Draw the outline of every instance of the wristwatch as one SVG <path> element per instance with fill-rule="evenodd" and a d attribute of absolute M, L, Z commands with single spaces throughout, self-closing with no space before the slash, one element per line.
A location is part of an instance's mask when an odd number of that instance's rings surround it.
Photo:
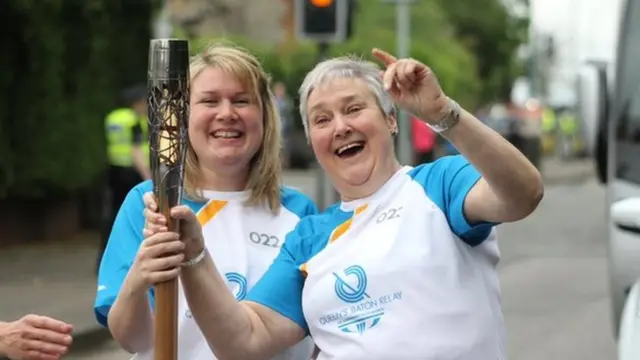
<path fill-rule="evenodd" d="M 450 108 L 447 114 L 435 124 L 428 124 L 431 129 L 436 133 L 441 133 L 446 131 L 454 127 L 459 121 L 461 110 L 459 104 L 450 98 L 447 98 L 449 103 Z"/>

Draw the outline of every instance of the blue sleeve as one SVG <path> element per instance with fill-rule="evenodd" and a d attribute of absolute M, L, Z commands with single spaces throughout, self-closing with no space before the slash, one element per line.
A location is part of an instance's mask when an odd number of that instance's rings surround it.
<path fill-rule="evenodd" d="M 306 216 L 310 215 L 314 215 L 318 213 L 317 205 L 312 201 L 310 197 L 299 191 L 290 187 L 282 187 L 281 195 L 281 199 L 283 206 L 293 213 L 297 215 L 301 219 Z"/>
<path fill-rule="evenodd" d="M 306 258 L 301 252 L 303 238 L 299 230 L 300 226 L 304 226 L 304 220 L 293 231 L 288 234 L 282 247 L 279 254 L 266 272 L 254 287 L 250 291 L 245 300 L 254 302 L 267 307 L 286 317 L 300 326 L 304 331 L 308 333 L 308 327 L 302 311 L 302 292 L 305 279 L 300 269 L 300 267 Z"/>
<path fill-rule="evenodd" d="M 481 174 L 461 155 L 442 157 L 434 162 L 416 167 L 410 173 L 414 180 L 422 185 L 427 195 L 444 213 L 451 229 L 457 236 L 471 246 L 479 245 L 488 237 L 494 224 L 485 222 L 474 224 L 469 223 L 464 213 L 464 204 L 467 194 L 481 178 Z"/>
<path fill-rule="evenodd" d="M 108 242 L 99 267 L 97 293 L 94 306 L 95 314 L 98 322 L 104 326 L 107 326 L 108 313 L 116 298 L 127 274 L 134 260 L 143 238 L 142 233 L 144 226 L 143 210 L 144 206 L 142 197 L 144 193 L 151 190 L 151 182 L 144 182 L 131 190 L 126 197 L 119 210 L 113 225 Z"/>

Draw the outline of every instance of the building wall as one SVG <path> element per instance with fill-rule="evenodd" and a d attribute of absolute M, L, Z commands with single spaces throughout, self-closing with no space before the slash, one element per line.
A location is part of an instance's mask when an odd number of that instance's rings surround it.
<path fill-rule="evenodd" d="M 277 44 L 286 40 L 287 34 L 283 21 L 287 14 L 288 5 L 292 0 L 167 0 L 167 8 L 171 22 L 183 29 L 191 36 L 212 36 L 230 34 L 247 36 L 253 40 L 268 44 Z"/>
<path fill-rule="evenodd" d="M 586 60 L 596 59 L 613 62 L 615 58 L 615 46 L 622 0 L 531 0 L 532 28 L 536 33 L 553 36 L 556 47 L 556 58 L 550 70 L 550 96 L 560 102 L 573 102 L 575 98 L 575 86 L 579 70 Z"/>

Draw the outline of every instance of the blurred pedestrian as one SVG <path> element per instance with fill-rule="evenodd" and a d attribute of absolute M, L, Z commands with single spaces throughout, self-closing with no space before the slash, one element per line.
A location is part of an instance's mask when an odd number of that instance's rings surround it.
<path fill-rule="evenodd" d="M 36 315 L 26 315 L 20 319 L 12 322 L 0 322 L 0 356 L 5 356 L 12 360 L 58 360 L 67 353 L 72 342 L 72 327 L 71 325 L 49 317 Z"/>
<path fill-rule="evenodd" d="M 544 154 L 549 155 L 555 150 L 557 137 L 557 115 L 555 111 L 551 106 L 545 105 L 543 108 L 541 119 L 542 133 L 541 137 L 542 139 L 542 145 Z"/>
<path fill-rule="evenodd" d="M 147 88 L 143 85 L 136 85 L 123 90 L 121 95 L 126 106 L 114 110 L 108 114 L 105 120 L 105 125 L 107 141 L 108 169 L 108 210 L 106 220 L 103 226 L 100 247 L 98 257 L 98 267 L 100 262 L 116 215 L 128 192 L 135 186 L 144 180 L 150 179 L 147 109 Z"/>
<path fill-rule="evenodd" d="M 413 166 L 431 162 L 436 159 L 434 154 L 437 140 L 435 132 L 423 121 L 413 116 L 411 118 L 412 136 L 415 157 Z"/>
<path fill-rule="evenodd" d="M 568 159 L 574 156 L 578 152 L 580 145 L 578 121 L 574 111 L 569 108 L 563 108 L 558 115 L 558 124 L 557 141 L 558 145 L 556 149 L 560 158 L 564 159 Z"/>
<path fill-rule="evenodd" d="M 316 207 L 308 197 L 297 191 L 281 185 L 280 122 L 267 77 L 257 59 L 246 51 L 226 45 L 213 45 L 192 58 L 190 66 L 190 111 L 183 206 L 176 208 L 197 213 L 199 235 L 206 240 L 206 246 L 214 253 L 220 272 L 207 274 L 211 279 L 223 278 L 225 296 L 236 301 L 243 300 L 277 255 L 288 234 L 303 216 L 316 213 Z M 203 249 L 184 253 L 184 243 L 171 233 L 161 233 L 162 242 L 155 238 L 143 239 L 145 201 L 150 206 L 153 201 L 151 180 L 134 187 L 126 197 L 114 224 L 99 272 L 95 311 L 99 323 L 108 327 L 115 340 L 128 352 L 138 354 L 136 359 L 153 359 L 153 340 L 154 322 L 151 310 L 154 303 L 153 285 L 176 276 L 183 269 L 200 265 L 204 258 Z M 178 303 L 178 359 L 213 360 L 212 351 L 202 333 L 202 315 L 192 311 L 183 294 L 190 290 L 181 285 Z M 282 351 L 280 359 L 310 359 L 314 344 L 307 338 Z M 173 257 L 159 259 L 167 251 L 173 252 Z"/>

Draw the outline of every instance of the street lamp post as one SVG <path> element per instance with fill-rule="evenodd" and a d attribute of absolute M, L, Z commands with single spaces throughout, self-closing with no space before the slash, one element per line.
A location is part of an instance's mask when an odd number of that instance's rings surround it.
<path fill-rule="evenodd" d="M 406 58 L 410 56 L 411 30 L 411 25 L 410 6 L 419 0 L 381 0 L 385 3 L 395 4 L 396 8 L 396 25 L 397 47 L 396 54 L 398 58 Z M 398 109 L 397 118 L 398 123 L 397 148 L 399 161 L 404 165 L 410 165 L 413 163 L 411 133 L 411 123 L 407 112 L 402 109 Z"/>
<path fill-rule="evenodd" d="M 325 210 L 325 209 L 339 200 L 339 196 L 333 185 L 324 171 L 320 166 L 316 171 L 319 172 L 317 190 L 318 190 L 317 199 L 318 206 L 321 210 Z M 326 60 L 329 55 L 329 44 L 321 42 L 318 45 L 318 61 L 320 62 Z"/>

